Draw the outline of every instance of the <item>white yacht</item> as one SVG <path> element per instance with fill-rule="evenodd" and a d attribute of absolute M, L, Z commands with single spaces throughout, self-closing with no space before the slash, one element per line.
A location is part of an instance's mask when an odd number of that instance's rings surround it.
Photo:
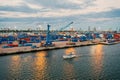
<path fill-rule="evenodd" d="M 64 60 L 65 59 L 67 59 L 76 57 L 75 53 L 74 55 L 73 52 L 69 53 L 71 54 L 63 55 Z"/>

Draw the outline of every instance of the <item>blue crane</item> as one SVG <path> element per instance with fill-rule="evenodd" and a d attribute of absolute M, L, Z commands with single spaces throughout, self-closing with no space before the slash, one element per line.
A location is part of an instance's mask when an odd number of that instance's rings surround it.
<path fill-rule="evenodd" d="M 46 42 L 43 46 L 53 46 L 52 41 L 50 39 L 50 25 L 48 23 L 47 27 L 47 31 Z M 61 31 L 66 28 L 70 26 L 70 25 L 74 23 L 72 22 L 71 22 L 65 26 L 61 28 L 60 29 L 60 30 L 54 32 L 54 34 L 55 34 L 60 31 Z"/>
<path fill-rule="evenodd" d="M 50 25 L 48 23 L 47 27 L 47 31 L 46 42 L 47 43 L 43 44 L 44 47 L 51 46 L 53 46 L 52 41 L 50 39 Z"/>

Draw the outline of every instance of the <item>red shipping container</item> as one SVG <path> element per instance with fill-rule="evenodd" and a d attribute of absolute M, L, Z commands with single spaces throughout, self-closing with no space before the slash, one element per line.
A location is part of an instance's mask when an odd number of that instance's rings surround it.
<path fill-rule="evenodd" d="M 18 47 L 18 44 L 8 44 L 8 46 L 13 47 Z"/>

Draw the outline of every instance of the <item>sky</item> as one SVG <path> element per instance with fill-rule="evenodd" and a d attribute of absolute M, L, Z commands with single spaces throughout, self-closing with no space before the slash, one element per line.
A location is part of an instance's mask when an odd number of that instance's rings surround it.
<path fill-rule="evenodd" d="M 106 30 L 110 29 L 115 30 L 119 28 L 120 26 L 120 0 L 0 0 L 0 27 L 3 28 L 9 27 L 10 28 L 25 29 L 29 28 L 33 29 L 35 28 L 46 29 L 46 25 L 49 24 L 52 26 L 52 29 L 60 29 L 60 28 L 65 26 L 71 22 L 75 22 L 68 28 L 72 28 L 76 30 L 81 29 L 85 30 L 86 28 L 87 30 L 90 25 L 91 29 L 95 27 L 96 28 L 100 30 Z"/>

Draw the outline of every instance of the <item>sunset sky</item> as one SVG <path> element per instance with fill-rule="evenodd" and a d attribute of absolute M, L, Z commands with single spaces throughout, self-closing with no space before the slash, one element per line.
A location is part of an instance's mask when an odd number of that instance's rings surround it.
<path fill-rule="evenodd" d="M 1 27 L 5 26 L 3 24 L 10 22 L 18 22 L 23 23 L 21 22 L 34 23 L 40 23 L 41 25 L 44 23 L 53 25 L 56 30 L 59 25 L 62 26 L 64 26 L 70 22 L 72 21 L 75 23 L 71 25 L 74 29 L 78 29 L 80 28 L 84 29 L 85 27 L 87 30 L 88 26 L 91 26 L 91 28 L 95 27 L 101 29 L 110 29 L 110 28 L 114 30 L 119 27 L 120 27 L 120 0 L 0 0 L 0 23 L 1 23 L 0 27 Z"/>

